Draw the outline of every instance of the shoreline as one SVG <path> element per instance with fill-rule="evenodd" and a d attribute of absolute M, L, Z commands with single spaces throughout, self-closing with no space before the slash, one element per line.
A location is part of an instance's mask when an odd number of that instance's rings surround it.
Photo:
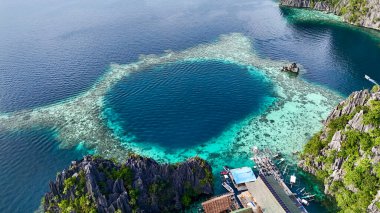
<path fill-rule="evenodd" d="M 337 5 L 331 5 L 328 3 L 321 1 L 314 2 L 308 0 L 304 1 L 296 0 L 280 0 L 279 5 L 281 7 L 293 8 L 302 9 L 306 9 L 323 12 L 328 14 L 332 14 L 340 18 L 343 22 L 353 26 L 361 28 L 374 30 L 380 33 L 380 15 L 375 14 L 374 16 L 377 16 L 377 18 L 371 17 L 366 17 L 372 13 L 376 13 L 376 11 L 365 12 L 367 14 L 361 14 L 361 16 L 357 17 L 354 22 L 349 20 L 353 19 L 354 15 L 349 12 L 345 12 L 351 3 L 349 2 L 342 5 L 340 1 Z M 366 4 L 363 7 L 361 4 L 360 10 L 362 10 L 362 7 L 369 9 Z M 372 5 L 370 10 L 377 10 L 373 9 L 373 5 Z M 369 21 L 370 18 L 373 18 L 373 20 Z M 360 19 L 361 23 L 358 23 Z"/>

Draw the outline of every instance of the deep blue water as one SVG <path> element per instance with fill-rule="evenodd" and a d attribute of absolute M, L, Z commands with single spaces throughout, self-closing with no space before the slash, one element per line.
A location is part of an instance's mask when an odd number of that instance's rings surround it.
<path fill-rule="evenodd" d="M 50 180 L 55 180 L 55 176 L 58 170 L 62 170 L 68 166 L 72 160 L 81 158 L 86 152 L 82 150 L 63 150 L 58 148 L 58 142 L 53 138 L 54 132 L 40 129 L 34 129 L 32 130 L 22 131 L 11 133 L 4 133 L 0 132 L 0 148 L 1 152 L 0 159 L 0 175 L 1 179 L 0 184 L 0 212 L 31 212 L 38 207 L 43 194 L 49 190 L 48 184 Z"/>
<path fill-rule="evenodd" d="M 179 50 L 216 39 L 218 35 L 233 32 L 241 32 L 252 38 L 258 50 L 263 56 L 278 59 L 286 59 L 304 64 L 310 71 L 304 78 L 326 85 L 347 94 L 353 90 L 370 86 L 361 78 L 365 72 L 379 78 L 378 68 L 380 55 L 379 44 L 358 30 L 321 23 L 295 23 L 291 24 L 286 22 L 287 10 L 278 8 L 271 0 L 261 1 L 244 0 L 234 1 L 223 0 L 209 2 L 202 0 L 189 2 L 181 1 L 97 1 L 56 1 L 36 0 L 28 2 L 17 0 L 15 1 L 2 1 L 0 8 L 0 101 L 0 111 L 13 111 L 52 103 L 69 97 L 89 88 L 107 68 L 111 62 L 124 63 L 136 60 L 139 54 L 161 53 L 167 49 Z M 327 74 L 337 75 L 338 82 L 329 78 Z M 369 53 L 364 56 L 363 51 Z"/>
<path fill-rule="evenodd" d="M 323 22 L 287 21 L 292 10 L 280 9 L 272 0 L 223 0 L 217 1 L 197 0 L 191 1 L 169 0 L 113 0 L 109 1 L 93 0 L 73 0 L 61 1 L 33 0 L 29 1 L 13 0 L 2 0 L 0 4 L 0 112 L 9 112 L 41 106 L 65 99 L 86 90 L 104 73 L 111 62 L 126 63 L 137 60 L 139 54 L 161 53 L 167 49 L 180 50 L 201 43 L 213 41 L 221 34 L 233 32 L 240 32 L 251 38 L 259 54 L 274 59 L 285 59 L 301 63 L 309 70 L 303 77 L 312 82 L 320 84 L 347 95 L 354 90 L 372 86 L 362 78 L 365 73 L 380 81 L 380 49 L 379 42 L 360 29 Z M 0 132 L 0 212 L 30 212 L 37 208 L 41 197 L 47 189 L 49 179 L 53 179 L 57 171 L 61 170 L 68 165 L 70 161 L 83 155 L 73 150 L 58 150 L 56 141 L 49 130 L 29 130 L 21 133 Z M 229 123 L 244 116 L 252 109 L 243 107 L 231 117 L 223 117 L 222 122 L 215 124 L 215 132 L 220 131 Z M 200 85 L 206 90 L 207 85 Z M 253 97 L 260 97 L 259 93 Z"/>
<path fill-rule="evenodd" d="M 219 135 L 226 127 L 258 111 L 265 98 L 271 95 L 272 87 L 268 82 L 264 81 L 258 70 L 249 70 L 245 67 L 218 61 L 198 61 L 196 62 L 180 62 L 152 68 L 135 73 L 119 82 L 106 96 L 106 110 L 108 117 L 114 117 L 113 121 L 123 127 L 125 134 L 132 135 L 139 141 L 152 143 L 167 148 L 184 148 L 204 142 Z M 122 137 L 126 135 L 118 135 Z"/>
<path fill-rule="evenodd" d="M 327 86 L 345 95 L 349 95 L 353 91 L 365 88 L 371 88 L 372 84 L 365 80 L 364 75 L 366 74 L 376 79 L 380 80 L 380 74 L 379 70 L 380 60 L 380 33 L 372 30 L 349 27 L 342 25 L 312 21 L 300 21 L 290 25 L 289 29 L 291 33 L 287 38 L 276 38 L 277 42 L 268 39 L 262 40 L 256 42 L 261 54 L 266 55 L 274 59 L 281 59 L 285 58 L 291 61 L 296 61 L 302 64 L 308 71 L 303 77 L 307 80 Z M 294 10 L 282 8 L 280 10 L 283 16 L 291 15 Z M 371 39 L 367 32 L 378 36 Z"/>

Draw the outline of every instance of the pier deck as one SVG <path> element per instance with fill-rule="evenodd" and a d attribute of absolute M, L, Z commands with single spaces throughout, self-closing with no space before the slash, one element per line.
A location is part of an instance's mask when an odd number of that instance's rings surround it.
<path fill-rule="evenodd" d="M 250 185 L 252 190 L 259 190 L 256 188 L 267 188 L 273 196 L 284 212 L 299 213 L 297 212 L 307 213 L 307 211 L 301 203 L 297 199 L 292 192 L 285 183 L 282 174 L 278 168 L 273 162 L 271 158 L 272 153 L 269 151 L 261 151 L 256 147 L 252 149 L 254 156 L 252 159 L 255 163 L 259 171 L 259 180 L 265 184 L 255 188 L 254 185 Z M 250 191 L 254 197 L 259 196 L 254 191 Z M 264 202 L 268 202 L 268 199 L 259 198 Z M 273 206 L 275 202 L 270 201 Z M 269 203 L 266 203 L 265 206 L 269 206 Z M 250 190 L 248 186 L 247 184 L 248 190 Z M 277 212 L 276 210 L 272 212 Z M 259 199 L 257 199 L 259 203 Z"/>
<path fill-rule="evenodd" d="M 246 184 L 249 192 L 250 192 L 260 206 L 263 211 L 264 212 L 266 212 L 286 213 L 286 212 L 277 200 L 272 193 L 267 187 L 263 180 L 259 177 L 255 182 L 251 182 Z"/>

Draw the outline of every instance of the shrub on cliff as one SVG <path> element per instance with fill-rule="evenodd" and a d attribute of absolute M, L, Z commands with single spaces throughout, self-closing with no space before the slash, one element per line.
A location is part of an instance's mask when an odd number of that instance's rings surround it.
<path fill-rule="evenodd" d="M 192 158 L 182 163 L 179 163 L 174 166 L 167 164 L 159 164 L 151 159 L 138 156 L 130 156 L 123 164 L 97 157 L 86 156 L 81 162 L 73 162 L 70 168 L 58 174 L 55 182 L 50 183 L 50 191 L 45 196 L 42 203 L 45 212 L 140 212 L 178 212 L 189 206 L 193 201 L 203 195 L 211 195 L 213 192 L 211 170 L 210 165 L 205 161 L 199 158 Z"/>
<path fill-rule="evenodd" d="M 368 207 L 374 199 L 380 187 L 380 170 L 378 148 L 380 145 L 380 102 L 375 99 L 370 101 L 368 100 L 371 96 L 366 90 L 361 93 L 356 93 L 347 100 L 332 111 L 333 116 L 328 119 L 322 132 L 320 132 L 313 136 L 305 146 L 301 156 L 301 165 L 305 170 L 310 171 L 325 183 L 325 188 L 327 192 L 335 197 L 338 206 L 342 212 L 366 212 Z M 356 115 L 360 116 L 359 112 L 363 114 L 363 123 L 354 125 L 347 124 Z M 337 138 L 332 142 L 332 138 L 337 131 L 341 131 Z M 371 91 L 378 92 L 377 87 Z M 362 121 L 356 117 L 355 122 Z M 364 124 L 369 126 L 364 128 Z M 369 108 L 366 104 L 369 103 Z"/>
<path fill-rule="evenodd" d="M 380 101 L 376 101 L 372 100 L 370 103 L 370 110 L 364 116 L 364 123 L 367 124 L 372 124 L 378 127 L 379 125 L 380 127 Z"/>

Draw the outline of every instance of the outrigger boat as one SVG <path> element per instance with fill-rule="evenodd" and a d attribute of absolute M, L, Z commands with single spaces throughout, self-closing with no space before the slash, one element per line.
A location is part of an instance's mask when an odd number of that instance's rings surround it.
<path fill-rule="evenodd" d="M 309 204 L 309 202 L 305 199 L 300 199 L 300 202 L 304 205 L 308 206 Z"/>
<path fill-rule="evenodd" d="M 231 183 L 229 175 L 229 171 L 230 171 L 229 167 L 225 166 L 223 168 L 224 170 L 220 172 L 220 174 L 222 182 L 222 186 L 228 191 L 232 193 L 234 193 L 234 192 L 233 188 L 228 184 L 232 184 Z"/>
<path fill-rule="evenodd" d="M 229 185 L 225 182 L 223 182 L 222 185 L 226 190 L 232 193 L 234 193 L 234 191 L 230 185 Z"/>
<path fill-rule="evenodd" d="M 380 85 L 378 83 L 367 75 L 363 76 L 365 77 L 365 79 L 377 85 Z"/>

